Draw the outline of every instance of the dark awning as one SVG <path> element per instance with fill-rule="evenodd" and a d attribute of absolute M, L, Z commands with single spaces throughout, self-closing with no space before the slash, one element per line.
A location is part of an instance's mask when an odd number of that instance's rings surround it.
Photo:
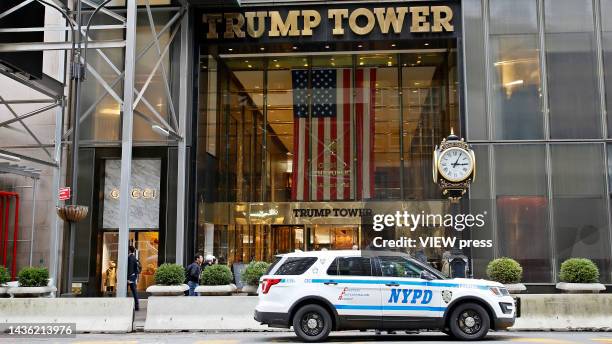
<path fill-rule="evenodd" d="M 240 0 L 186 0 L 189 4 L 200 7 L 240 7 Z"/>

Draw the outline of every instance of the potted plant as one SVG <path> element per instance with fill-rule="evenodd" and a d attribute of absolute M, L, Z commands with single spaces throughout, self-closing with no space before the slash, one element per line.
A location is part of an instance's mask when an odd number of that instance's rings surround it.
<path fill-rule="evenodd" d="M 514 259 L 506 257 L 502 257 L 493 260 L 488 264 L 486 272 L 489 279 L 504 284 L 510 293 L 519 293 L 527 289 L 521 282 L 523 270 L 520 264 Z"/>
<path fill-rule="evenodd" d="M 568 293 L 597 293 L 600 291 L 605 290 L 605 286 L 599 282 L 599 269 L 591 260 L 584 258 L 569 258 L 561 264 L 559 278 L 561 282 L 557 283 L 556 288 Z"/>
<path fill-rule="evenodd" d="M 7 293 L 12 297 L 50 297 L 57 289 L 53 286 L 49 286 L 49 274 L 47 268 L 43 267 L 24 267 L 18 274 L 18 287 L 8 287 Z"/>
<path fill-rule="evenodd" d="M 7 268 L 3 266 L 0 266 L 0 295 L 6 294 L 6 292 L 8 288 L 6 284 L 10 281 L 10 276 L 9 272 Z"/>
<path fill-rule="evenodd" d="M 241 276 L 241 280 L 244 284 L 241 290 L 251 295 L 257 295 L 257 291 L 260 279 L 265 273 L 268 269 L 270 265 L 269 263 L 261 261 L 251 261 L 247 266 L 245 270 Z"/>
<path fill-rule="evenodd" d="M 201 274 L 200 278 L 201 280 L 201 285 L 196 288 L 195 291 L 199 295 L 229 295 L 237 290 L 236 286 L 232 283 L 233 279 L 233 275 L 228 266 L 217 264 L 205 268 Z"/>
<path fill-rule="evenodd" d="M 183 296 L 185 291 L 189 289 L 188 285 L 184 284 L 185 280 L 185 269 L 180 264 L 174 264 L 166 263 L 159 266 L 153 275 L 154 277 L 155 285 L 149 286 L 145 291 L 153 296 Z"/>

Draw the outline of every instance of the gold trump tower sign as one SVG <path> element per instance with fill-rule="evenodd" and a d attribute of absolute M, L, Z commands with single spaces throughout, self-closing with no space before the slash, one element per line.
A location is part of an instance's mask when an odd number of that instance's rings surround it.
<path fill-rule="evenodd" d="M 376 28 L 383 34 L 395 33 L 400 35 L 408 26 L 410 33 L 432 33 L 451 32 L 455 30 L 453 23 L 453 10 L 450 6 L 442 5 L 436 5 L 426 6 L 381 7 L 373 8 L 357 8 L 311 9 L 280 11 L 256 11 L 217 13 L 206 13 L 201 16 L 206 39 L 228 39 L 249 37 L 256 39 L 264 37 L 299 37 L 312 36 L 325 20 L 329 21 L 329 26 L 334 37 L 343 36 L 349 29 L 354 35 L 361 36 L 369 35 Z"/>

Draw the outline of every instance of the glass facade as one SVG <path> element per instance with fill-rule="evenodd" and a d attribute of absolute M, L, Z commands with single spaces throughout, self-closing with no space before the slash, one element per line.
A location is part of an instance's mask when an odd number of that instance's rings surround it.
<path fill-rule="evenodd" d="M 475 275 L 484 276 L 487 261 L 495 257 L 508 256 L 517 259 L 524 267 L 526 283 L 554 283 L 558 281 L 559 265 L 569 257 L 584 257 L 592 259 L 600 269 L 602 283 L 612 283 L 611 252 L 610 196 L 606 196 L 610 189 L 610 150 L 605 139 L 609 135 L 610 89 L 610 20 L 606 14 L 612 9 L 612 2 L 605 0 L 566 1 L 524 0 L 509 2 L 501 0 L 469 0 L 463 2 L 465 51 L 465 73 L 466 116 L 468 140 L 474 144 L 479 166 L 479 178 L 470 191 L 470 209 L 487 209 L 495 218 L 481 235 L 495 238 L 495 247 L 489 251 L 479 250 L 474 257 Z M 470 61 L 487 61 L 485 68 Z"/>
<path fill-rule="evenodd" d="M 461 131 L 459 106 L 457 54 L 453 42 L 449 41 L 446 48 L 351 53 L 307 54 L 301 57 L 290 54 L 248 55 L 235 58 L 230 54 L 215 58 L 206 54 L 209 47 L 202 47 L 200 80 L 206 80 L 207 93 L 200 92 L 199 120 L 205 123 L 206 130 L 199 139 L 206 147 L 206 154 L 200 158 L 207 166 L 205 179 L 215 181 L 200 190 L 196 250 L 212 253 L 224 264 L 240 264 L 254 260 L 272 260 L 275 254 L 304 250 L 367 248 L 371 243 L 371 224 L 358 217 L 349 220 L 336 217 L 323 221 L 297 221 L 289 213 L 301 205 L 314 208 L 360 206 L 371 203 L 388 209 L 418 200 L 433 202 L 434 208 L 441 209 L 448 206 L 431 181 L 431 148 L 449 134 L 451 127 Z M 430 250 L 429 257 L 433 264 L 441 265 L 442 250 Z M 412 235 L 398 230 L 392 236 Z M 420 205 L 416 202 L 408 206 L 417 210 Z M 439 235 L 450 234 L 439 228 Z"/>
<path fill-rule="evenodd" d="M 453 48 L 421 52 L 316 55 L 305 57 L 259 57 L 223 58 L 214 62 L 218 69 L 214 73 L 205 65 L 206 74 L 217 73 L 218 106 L 212 116 L 209 108 L 200 110 L 200 118 L 206 117 L 211 143 L 207 152 L 214 159 L 218 180 L 211 201 L 222 202 L 362 201 L 375 200 L 438 199 L 435 188 L 427 182 L 431 177 L 431 147 L 448 135 L 451 127 L 461 130 L 458 107 L 456 55 Z"/>
<path fill-rule="evenodd" d="M 449 209 L 431 178 L 431 151 L 453 126 L 474 146 L 478 161 L 478 175 L 462 211 L 489 213 L 485 227 L 470 234 L 472 239 L 494 239 L 494 247 L 469 251 L 475 277 L 484 277 L 487 262 L 496 257 L 507 256 L 517 259 L 524 266 L 526 283 L 556 283 L 561 262 L 570 257 L 582 256 L 593 259 L 600 268 L 602 283 L 612 283 L 609 183 L 609 151 L 605 138 L 609 135 L 610 122 L 605 105 L 611 103 L 611 23 L 604 11 L 612 9 L 612 1 L 466 0 L 461 2 L 462 38 L 458 57 L 455 39 L 442 51 L 435 49 L 377 50 L 327 53 L 322 45 L 311 54 L 293 54 L 289 44 L 281 54 L 242 54 L 238 58 L 220 46 L 216 49 L 228 52 L 214 59 L 205 46 L 200 51 L 208 88 L 206 107 L 200 106 L 199 118 L 206 118 L 209 167 L 214 167 L 215 193 L 203 191 L 198 208 L 205 210 L 200 222 L 214 224 L 216 252 L 232 252 L 231 233 L 242 226 L 257 230 L 269 245 L 254 249 L 252 256 L 269 260 L 269 254 L 298 249 L 335 248 L 344 240 L 363 248 L 369 239 L 365 222 L 356 223 L 357 236 L 341 225 L 308 223 L 274 225 L 268 211 L 294 207 L 296 201 L 311 206 L 362 202 L 383 202 L 390 209 L 414 200 L 419 208 L 431 200 L 441 209 Z M 232 220 L 237 211 L 215 218 L 213 208 L 224 202 L 235 204 L 261 202 L 260 218 L 254 221 L 251 213 Z M 322 77 L 331 77 L 329 88 L 334 98 L 331 115 L 320 112 L 317 86 Z M 397 227 L 395 236 L 412 236 Z M 197 247 L 207 249 L 203 234 Z M 242 250 L 252 244 L 242 236 Z M 343 233 L 344 239 L 334 239 L 335 232 Z M 369 120 L 369 132 L 361 131 Z M 431 258 L 440 252 L 425 252 Z M 212 94 L 217 105 L 209 104 Z M 245 260 L 235 255 L 232 261 Z M 440 235 L 450 235 L 440 228 Z"/>
<path fill-rule="evenodd" d="M 431 235 L 493 239 L 494 247 L 466 250 L 475 277 L 486 277 L 486 264 L 493 258 L 507 256 L 518 260 L 524 268 L 524 283 L 552 285 L 558 281 L 559 264 L 569 257 L 589 257 L 599 266 L 601 283 L 612 284 L 612 148 L 609 141 L 612 134 L 612 18 L 612 0 L 463 0 L 457 8 L 454 36 L 401 34 L 382 36 L 334 37 L 319 41 L 260 38 L 242 41 L 225 39 L 219 23 L 219 40 L 207 41 L 193 25 L 193 110 L 187 122 L 188 177 L 188 209 L 185 238 L 186 257 L 197 251 L 215 255 L 221 263 L 239 266 L 253 260 L 271 260 L 277 254 L 299 250 L 368 248 L 373 235 L 370 215 L 298 216 L 300 209 L 372 209 L 381 214 L 401 210 L 449 213 L 454 208 L 432 181 L 431 161 L 433 148 L 453 130 L 471 144 L 477 157 L 477 179 L 458 207 L 464 213 L 487 213 L 485 227 L 460 233 L 441 227 L 430 229 Z M 154 47 L 139 57 L 135 91 L 148 87 L 136 107 L 134 122 L 134 145 L 152 146 L 140 158 L 162 158 L 161 211 L 158 228 L 136 231 L 130 239 L 148 255 L 153 266 L 174 259 L 175 239 L 176 144 L 152 130 L 152 123 L 172 122 L 179 106 L 165 95 L 177 92 L 178 68 L 176 33 L 173 26 L 160 35 L 160 46 L 172 45 L 161 61 Z M 87 197 L 100 188 L 100 159 L 117 158 L 121 141 L 121 114 L 118 100 L 93 77 L 87 77 L 84 87 L 82 135 L 88 150 L 82 157 Z M 78 259 L 98 259 L 91 272 L 84 263 L 74 271 L 83 280 L 96 274 L 90 281 L 98 291 L 109 292 L 107 275 L 116 250 L 115 229 L 92 229 L 103 217 L 97 215 L 78 239 Z M 120 76 L 108 61 L 121 68 L 124 57 L 120 49 L 107 49 L 104 56 L 91 51 L 88 59 L 116 94 L 122 95 L 122 82 L 113 82 Z M 445 250 L 410 250 L 412 255 L 423 255 L 430 264 L 444 270 Z M 153 35 L 143 11 L 139 20 L 137 52 L 146 47 Z M 175 12 L 154 11 L 155 29 L 158 33 Z M 388 239 L 417 235 L 403 228 L 394 228 Z M 108 34 L 104 39 L 123 39 L 102 29 L 91 34 Z M 110 24 L 109 19 L 99 15 L 95 25 Z M 103 211 L 103 206 L 92 200 L 93 213 Z M 196 14 L 219 10 L 193 7 Z"/>

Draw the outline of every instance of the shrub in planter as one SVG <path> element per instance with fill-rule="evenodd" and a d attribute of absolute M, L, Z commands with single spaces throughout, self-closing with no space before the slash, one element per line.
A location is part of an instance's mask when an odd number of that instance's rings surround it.
<path fill-rule="evenodd" d="M 261 261 L 251 261 L 246 267 L 244 271 L 241 276 L 241 279 L 244 284 L 242 291 L 254 296 L 257 292 L 257 289 L 260 279 L 265 273 L 268 269 L 270 265 L 269 263 Z"/>
<path fill-rule="evenodd" d="M 591 260 L 583 258 L 570 258 L 561 264 L 559 277 L 562 282 L 573 283 L 599 283 L 599 271 L 596 265 Z"/>
<path fill-rule="evenodd" d="M 48 285 L 49 274 L 47 269 L 43 267 L 26 267 L 21 270 L 18 274 L 19 287 L 44 287 Z"/>
<path fill-rule="evenodd" d="M 169 286 L 180 285 L 184 283 L 186 278 L 185 274 L 185 270 L 182 265 L 166 263 L 159 266 L 154 274 L 155 285 L 160 285 Z"/>
<path fill-rule="evenodd" d="M 7 268 L 3 266 L 0 266 L 0 286 L 4 285 L 5 284 L 10 281 L 10 276 L 9 272 Z"/>
<path fill-rule="evenodd" d="M 227 285 L 232 283 L 233 279 L 233 275 L 229 267 L 225 265 L 216 264 L 205 268 L 201 275 L 201 282 L 203 285 L 212 286 Z"/>
<path fill-rule="evenodd" d="M 515 260 L 511 258 L 504 257 L 495 259 L 488 263 L 486 272 L 489 279 L 496 281 L 503 284 L 515 284 L 520 283 L 522 278 L 523 270 L 520 264 Z"/>
<path fill-rule="evenodd" d="M 49 280 L 49 274 L 47 269 L 43 267 L 25 267 L 18 274 L 18 287 L 9 287 L 6 292 L 12 296 L 10 297 L 30 297 L 51 296 L 57 289 L 52 286 L 48 286 Z"/>
<path fill-rule="evenodd" d="M 233 279 L 233 275 L 229 267 L 225 265 L 216 264 L 206 267 L 201 274 L 200 278 L 201 280 L 201 285 L 196 288 L 194 291 L 200 295 L 227 295 L 236 291 L 236 286 L 232 283 Z"/>
<path fill-rule="evenodd" d="M 242 282 L 247 285 L 257 286 L 261 277 L 265 274 L 270 265 L 269 263 L 261 261 L 251 261 L 247 266 L 244 272 L 242 273 L 241 278 Z"/>
<path fill-rule="evenodd" d="M 158 267 L 154 274 L 155 285 L 150 286 L 145 290 L 153 296 L 182 296 L 189 287 L 184 283 L 186 278 L 185 271 L 182 265 L 165 263 Z"/>
<path fill-rule="evenodd" d="M 10 275 L 7 268 L 3 266 L 0 266 L 0 295 L 2 295 L 6 293 L 7 287 L 6 288 L 6 283 L 10 281 Z"/>
<path fill-rule="evenodd" d="M 488 264 L 487 269 L 487 275 L 489 279 L 504 284 L 507 289 L 510 293 L 519 293 L 527 289 L 521 282 L 523 270 L 520 264 L 514 259 L 506 257 L 501 258 L 495 259 Z"/>
<path fill-rule="evenodd" d="M 570 258 L 561 264 L 559 277 L 561 282 L 557 284 L 557 288 L 569 293 L 576 293 L 591 292 L 596 293 L 600 291 L 605 290 L 605 286 L 599 282 L 599 272 L 598 268 L 591 260 L 583 258 Z"/>

